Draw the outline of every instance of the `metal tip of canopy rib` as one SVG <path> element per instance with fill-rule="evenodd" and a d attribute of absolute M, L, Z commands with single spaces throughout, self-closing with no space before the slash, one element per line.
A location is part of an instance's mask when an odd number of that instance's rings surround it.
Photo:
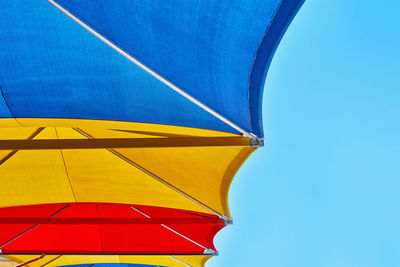
<path fill-rule="evenodd" d="M 232 225 L 233 224 L 233 220 L 231 219 L 225 218 L 224 221 L 226 225 Z"/>
<path fill-rule="evenodd" d="M 259 138 L 255 136 L 252 136 L 250 139 L 250 145 L 253 147 L 263 147 L 264 145 L 264 138 Z"/>
<path fill-rule="evenodd" d="M 219 253 L 211 249 L 205 249 L 204 252 L 205 255 L 208 255 L 217 256 L 218 254 Z"/>

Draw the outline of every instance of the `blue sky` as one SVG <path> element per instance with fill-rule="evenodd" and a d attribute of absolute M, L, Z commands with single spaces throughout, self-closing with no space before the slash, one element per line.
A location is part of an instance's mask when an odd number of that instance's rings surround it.
<path fill-rule="evenodd" d="M 400 51 L 400 24 L 399 19 L 400 1 L 344 0 L 310 0 L 305 3 L 285 35 L 275 55 L 268 76 L 264 94 L 263 111 L 266 142 L 265 147 L 256 151 L 240 170 L 233 183 L 230 193 L 230 205 L 235 225 L 226 228 L 217 235 L 215 242 L 221 254 L 209 261 L 208 266 L 335 267 L 361 266 L 365 267 L 400 266 Z"/>

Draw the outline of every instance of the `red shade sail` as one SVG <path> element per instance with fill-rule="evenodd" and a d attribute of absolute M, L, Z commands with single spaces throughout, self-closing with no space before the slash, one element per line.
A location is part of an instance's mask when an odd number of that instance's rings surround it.
<path fill-rule="evenodd" d="M 203 213 L 174 209 L 136 205 L 97 203 L 66 203 L 64 204 L 50 204 L 5 208 L 0 208 L 0 226 L 3 230 L 0 234 L 0 247 L 3 254 L 24 254 L 28 253 L 37 254 L 43 253 L 50 254 L 184 254 L 214 254 L 216 250 L 213 243 L 213 239 L 216 233 L 225 226 L 225 222 L 217 216 Z"/>

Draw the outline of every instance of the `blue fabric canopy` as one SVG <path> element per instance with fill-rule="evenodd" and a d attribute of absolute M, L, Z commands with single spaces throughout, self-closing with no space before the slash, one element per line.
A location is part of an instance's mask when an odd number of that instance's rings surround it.
<path fill-rule="evenodd" d="M 262 92 L 266 71 L 278 42 L 288 24 L 303 1 L 299 0 L 246 0 L 218 1 L 212 0 L 192 1 L 70 0 L 55 0 L 58 4 L 84 23 L 159 75 L 222 116 L 246 131 L 262 137 L 261 108 Z M 130 121 L 194 127 L 236 133 L 236 130 L 178 94 L 134 64 L 130 62 L 45 1 L 22 0 L 17 2 L 4 1 L 0 2 L 0 60 L 7 68 L 0 68 L 0 85 L 4 99 L 0 99 L 0 117 L 31 118 L 65 118 Z"/>
<path fill-rule="evenodd" d="M 124 58 L 45 1 L 22 0 L 17 2 L 0 1 L 0 34 L 2 41 L 0 45 L 0 60 L 5 67 L 0 68 L 0 87 L 13 116 L 17 118 L 65 118 L 96 119 L 143 122 L 216 129 L 229 131 L 231 128 L 176 93 L 135 65 Z M 0 117 L 11 117 L 2 98 L 0 102 Z"/>
<path fill-rule="evenodd" d="M 10 112 L 5 101 L 4 100 L 4 99 L 1 95 L 0 100 L 0 118 L 7 118 L 11 116 Z"/>

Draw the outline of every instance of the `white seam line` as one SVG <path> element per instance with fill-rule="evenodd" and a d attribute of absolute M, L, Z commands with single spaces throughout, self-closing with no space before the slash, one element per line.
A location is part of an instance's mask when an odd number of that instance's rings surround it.
<path fill-rule="evenodd" d="M 113 49 L 145 71 L 181 95 L 204 110 L 208 112 L 217 118 L 243 134 L 245 137 L 253 138 L 254 134 L 250 133 L 220 114 L 190 95 L 186 92 L 167 80 L 132 56 L 105 37 L 93 29 L 88 25 L 75 16 L 67 10 L 58 4 L 53 0 L 46 0 L 51 4 L 59 10 L 81 26 Z"/>
<path fill-rule="evenodd" d="M 26 230 L 17 236 L 8 241 L 0 246 L 0 249 L 16 240 L 27 233 L 31 231 L 41 225 L 39 224 L 37 224 Z M 48 217 L 51 218 L 52 218 L 58 214 L 63 211 L 67 208 L 71 206 L 69 205 L 67 205 L 55 213 Z"/>
<path fill-rule="evenodd" d="M 206 247 L 189 238 L 182 234 L 165 225 L 166 224 L 159 224 L 163 227 L 172 232 L 185 239 L 198 246 L 202 248 L 206 251 L 211 251 L 215 253 L 213 250 L 209 249 Z M 150 216 L 142 212 L 136 208 L 135 208 L 132 206 L 130 206 L 132 209 L 144 216 L 148 218 L 152 218 Z"/>
<path fill-rule="evenodd" d="M 188 267 L 193 267 L 193 266 L 186 263 L 170 255 L 167 256 L 178 262 Z"/>
<path fill-rule="evenodd" d="M 190 196 L 184 192 L 177 188 L 164 181 L 164 180 L 132 161 L 124 156 L 113 149 L 109 148 L 105 149 L 112 153 L 116 156 L 145 173 L 159 182 L 190 200 L 216 215 L 220 218 L 224 220 L 226 222 L 230 222 L 231 220 L 227 217 L 215 211 L 209 207 L 195 199 Z M 94 139 L 93 137 L 87 134 L 78 128 L 73 128 L 73 129 L 89 139 Z"/>

